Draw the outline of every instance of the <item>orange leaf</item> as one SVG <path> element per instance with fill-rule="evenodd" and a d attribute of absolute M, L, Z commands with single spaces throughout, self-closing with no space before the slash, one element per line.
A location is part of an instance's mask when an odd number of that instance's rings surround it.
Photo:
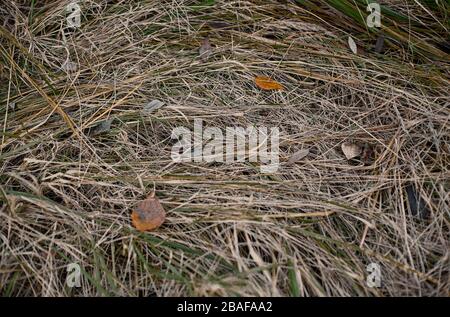
<path fill-rule="evenodd" d="M 144 200 L 139 203 L 133 211 L 131 215 L 132 222 L 136 229 L 140 231 L 149 231 L 158 228 L 165 220 L 166 213 L 164 209 L 157 198 L 155 197 L 153 192 Z"/>
<path fill-rule="evenodd" d="M 264 76 L 259 76 L 255 78 L 255 82 L 258 87 L 264 90 L 282 90 L 284 89 L 282 85 L 276 81 L 268 77 Z"/>

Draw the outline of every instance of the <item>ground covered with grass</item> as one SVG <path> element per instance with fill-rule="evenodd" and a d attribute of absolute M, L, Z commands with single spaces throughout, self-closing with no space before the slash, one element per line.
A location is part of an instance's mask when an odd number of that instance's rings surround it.
<path fill-rule="evenodd" d="M 378 1 L 382 4 L 382 27 L 367 28 L 366 0 L 258 1 L 193 1 L 183 0 L 81 1 L 81 27 L 68 31 L 66 7 L 70 1 L 1 1 L 0 8 L 0 293 L 4 296 L 91 296 L 95 295 L 144 296 L 449 296 L 449 138 L 449 1 L 397 0 Z M 193 129 L 194 119 L 202 119 L 207 126 L 220 128 L 255 125 L 280 129 L 280 167 L 275 173 L 261 173 L 259 164 L 250 161 L 232 163 L 172 162 L 172 129 L 181 126 Z M 168 214 L 165 223 L 153 232 L 139 232 L 133 227 L 129 213 L 153 190 Z M 68 264 L 77 263 L 81 268 L 81 287 L 69 287 L 66 282 Z M 266 92 L 255 85 L 256 76 L 269 76 L 285 88 Z M 381 287 L 367 285 L 369 263 L 380 265 Z M 342 144 L 356 144 L 364 151 L 349 161 L 342 151 Z M 153 99 L 165 103 L 158 110 L 145 108 Z M 308 151 L 301 159 L 288 161 L 298 150 Z M 211 47 L 200 56 L 199 49 L 207 38 Z M 350 36 L 357 45 L 356 55 L 348 45 Z"/>

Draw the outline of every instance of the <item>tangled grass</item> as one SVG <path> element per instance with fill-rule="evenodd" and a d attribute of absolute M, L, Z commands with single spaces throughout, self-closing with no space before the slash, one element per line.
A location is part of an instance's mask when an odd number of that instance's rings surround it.
<path fill-rule="evenodd" d="M 4 296 L 352 296 L 449 296 L 449 138 L 449 108 L 448 1 L 383 0 L 384 51 L 376 53 L 373 48 L 380 33 L 365 26 L 365 0 L 315 1 L 236 0 L 198 1 L 179 0 L 83 1 L 81 28 L 67 31 L 65 9 L 69 1 L 21 1 L 1 0 L 0 9 L 0 293 Z M 194 119 L 203 119 L 206 125 L 220 128 L 253 125 L 280 128 L 280 168 L 276 173 L 263 174 L 255 163 L 173 163 L 171 131 L 177 126 L 193 127 Z M 153 189 L 168 213 L 166 223 L 156 231 L 141 234 L 131 226 L 130 210 Z M 347 160 L 341 150 L 342 142 L 355 142 L 373 147 L 373 161 Z M 81 288 L 71 288 L 66 285 L 67 264 L 80 263 L 82 276 Z M 255 86 L 254 77 L 271 76 L 286 88 L 282 91 L 262 91 Z M 380 265 L 382 284 L 379 288 L 368 287 L 366 266 L 372 262 Z M 207 36 L 213 48 L 208 60 L 199 56 L 198 49 Z M 294 164 L 286 164 L 291 155 L 301 149 L 309 149 L 309 156 Z M 157 98 L 166 104 L 153 112 L 143 112 L 145 104 Z M 358 45 L 358 55 L 351 52 L 346 41 L 350 35 Z M 97 133 L 104 122 L 111 127 Z"/>

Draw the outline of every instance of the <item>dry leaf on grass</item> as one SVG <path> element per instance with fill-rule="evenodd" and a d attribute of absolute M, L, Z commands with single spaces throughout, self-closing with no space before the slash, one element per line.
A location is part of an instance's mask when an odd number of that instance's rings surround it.
<path fill-rule="evenodd" d="M 427 219 L 430 217 L 431 213 L 428 207 L 426 202 L 422 197 L 419 192 L 413 184 L 410 184 L 406 186 L 406 189 L 409 209 L 412 215 L 421 219 Z"/>
<path fill-rule="evenodd" d="M 199 54 L 201 59 L 205 62 L 206 62 L 210 55 L 212 47 L 207 36 L 202 42 L 202 43 L 199 49 Z"/>
<path fill-rule="evenodd" d="M 357 46 L 355 42 L 352 37 L 349 36 L 348 39 L 348 43 L 351 50 L 354 54 L 357 54 Z"/>
<path fill-rule="evenodd" d="M 164 102 L 163 102 L 159 100 L 155 99 L 144 105 L 143 109 L 145 113 L 150 113 L 160 108 L 164 105 Z"/>
<path fill-rule="evenodd" d="M 131 214 L 132 222 L 135 228 L 140 231 L 148 231 L 153 230 L 157 228 L 162 225 L 165 220 L 166 214 L 164 209 L 157 198 L 154 195 L 154 193 L 152 193 L 144 200 L 138 204 Z"/>
<path fill-rule="evenodd" d="M 276 81 L 268 77 L 264 76 L 259 76 L 255 78 L 255 82 L 258 87 L 264 90 L 282 90 L 284 89 L 282 85 Z"/>
<path fill-rule="evenodd" d="M 374 50 L 377 53 L 381 53 L 383 51 L 384 41 L 385 39 L 383 34 L 380 34 L 378 38 L 377 39 L 376 44 Z"/>
<path fill-rule="evenodd" d="M 364 164 L 368 165 L 372 164 L 375 160 L 375 153 L 374 146 L 369 144 L 364 144 L 361 154 L 361 160 Z"/>
<path fill-rule="evenodd" d="M 221 21 L 211 21 L 207 23 L 211 28 L 216 29 L 232 28 L 234 26 L 227 22 Z"/>
<path fill-rule="evenodd" d="M 96 136 L 100 134 L 102 134 L 109 131 L 111 129 L 111 125 L 113 121 L 113 120 L 111 117 L 110 119 L 104 120 L 99 124 L 90 130 L 89 134 L 91 135 L 89 136 Z"/>
<path fill-rule="evenodd" d="M 341 148 L 345 156 L 348 160 L 352 159 L 361 155 L 362 149 L 359 145 L 353 143 L 345 142 L 343 144 L 342 142 Z"/>
<path fill-rule="evenodd" d="M 289 165 L 294 164 L 294 163 L 299 161 L 306 157 L 309 153 L 309 149 L 303 149 L 294 153 L 290 158 L 287 163 L 287 165 Z"/>

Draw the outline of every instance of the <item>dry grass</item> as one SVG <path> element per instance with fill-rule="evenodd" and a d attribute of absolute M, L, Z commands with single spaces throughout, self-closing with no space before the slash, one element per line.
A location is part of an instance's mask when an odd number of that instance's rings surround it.
<path fill-rule="evenodd" d="M 211 6 L 194 6 L 198 1 L 171 0 L 83 1 L 81 28 L 64 36 L 66 0 L 42 1 L 30 6 L 28 1 L 0 1 L 0 131 L 0 293 L 4 296 L 89 296 L 93 295 L 222 296 L 448 296 L 449 290 L 449 67 L 445 44 L 449 26 L 447 12 L 424 1 L 381 1 L 409 20 L 395 22 L 393 17 L 383 17 L 386 42 L 383 54 L 372 52 L 377 36 L 332 7 L 333 1 L 310 1 L 307 8 L 299 1 L 217 1 Z M 260 125 L 281 129 L 281 166 L 276 174 L 260 174 L 258 164 L 246 162 L 231 164 L 173 163 L 170 157 L 172 129 L 178 126 L 193 127 L 194 118 L 202 118 L 208 126 L 218 127 Z M 142 234 L 131 227 L 130 210 L 154 188 L 169 217 L 158 231 Z M 368 164 L 347 161 L 339 147 L 347 141 L 369 144 L 375 149 L 375 160 Z M 69 288 L 65 283 L 67 264 L 77 262 L 83 267 L 82 288 Z M 285 91 L 269 92 L 258 90 L 253 81 L 256 75 L 271 76 L 284 85 Z M 382 273 L 382 288 L 369 288 L 366 284 L 366 264 L 379 263 Z M 198 48 L 207 35 L 214 49 L 207 62 L 198 57 Z M 428 217 L 412 214 L 408 195 L 412 191 L 421 195 L 420 214 L 429 213 Z M 303 148 L 311 149 L 307 158 L 293 165 L 284 164 L 293 152 Z M 154 98 L 165 102 L 165 106 L 153 113 L 143 113 L 143 106 Z M 346 43 L 349 34 L 361 45 L 359 55 L 352 54 Z M 91 133 L 99 123 L 112 119 L 111 129 L 101 134 Z M 66 73 L 60 67 L 68 59 L 79 67 Z"/>

